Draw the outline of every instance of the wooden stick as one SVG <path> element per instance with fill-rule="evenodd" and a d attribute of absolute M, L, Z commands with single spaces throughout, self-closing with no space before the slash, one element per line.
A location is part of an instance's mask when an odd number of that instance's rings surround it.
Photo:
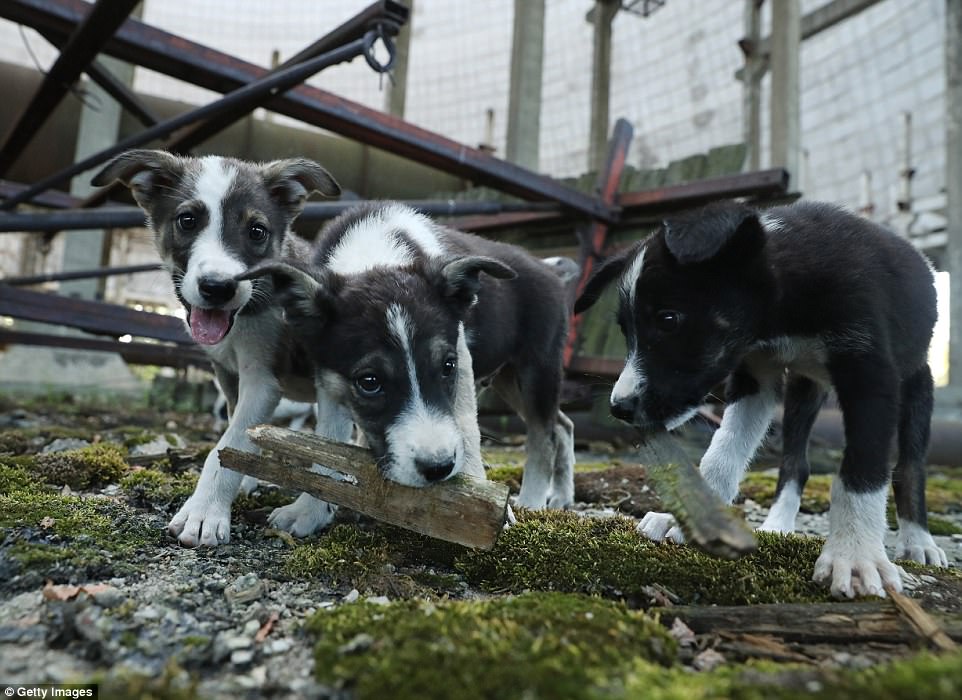
<path fill-rule="evenodd" d="M 767 635 L 794 642 L 809 643 L 851 644 L 869 642 L 901 643 L 912 644 L 919 640 L 916 629 L 888 601 L 868 601 L 855 603 L 764 604 L 747 606 L 677 606 L 657 609 L 663 625 L 670 626 L 675 618 L 679 618 L 697 634 L 717 633 Z M 949 638 L 962 639 L 962 614 L 948 614 L 931 621 Z"/>
<path fill-rule="evenodd" d="M 247 433 L 254 443 L 277 456 L 255 455 L 227 448 L 220 451 L 221 464 L 226 467 L 279 485 L 306 492 L 316 497 L 351 509 L 385 522 L 432 537 L 480 549 L 492 549 L 506 520 L 509 489 L 506 485 L 461 475 L 424 488 L 409 487 L 385 479 L 379 471 L 369 450 L 355 446 L 329 441 L 312 434 L 266 425 L 250 428 Z M 311 463 L 322 465 L 338 473 L 331 475 L 312 470 Z"/>
<path fill-rule="evenodd" d="M 665 432 L 654 436 L 642 445 L 642 453 L 646 460 L 647 473 L 666 509 L 674 515 L 687 539 L 690 543 L 712 556 L 728 559 L 737 559 L 756 550 L 757 546 L 753 535 L 742 520 L 734 516 L 703 480 L 697 468 L 669 434 Z"/>
<path fill-rule="evenodd" d="M 910 624 L 914 630 L 936 648 L 942 651 L 954 651 L 958 648 L 956 644 L 936 620 L 928 613 L 914 600 L 895 590 L 891 586 L 886 586 L 886 591 L 896 608 Z"/>

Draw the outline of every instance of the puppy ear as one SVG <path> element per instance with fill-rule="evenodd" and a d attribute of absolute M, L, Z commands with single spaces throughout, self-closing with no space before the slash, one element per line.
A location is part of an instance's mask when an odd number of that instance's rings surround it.
<path fill-rule="evenodd" d="M 184 175 L 185 165 L 183 160 L 172 154 L 164 151 L 144 149 L 136 149 L 122 153 L 107 163 L 105 167 L 92 178 L 91 184 L 95 186 L 107 186 L 118 180 L 130 189 L 135 200 L 141 208 L 148 210 L 159 189 L 164 186 L 173 187 Z"/>
<path fill-rule="evenodd" d="M 705 207 L 693 213 L 664 221 L 662 226 L 666 245 L 672 256 L 682 265 L 705 262 L 724 253 L 737 251 L 740 255 L 749 257 L 763 246 L 765 241 L 764 230 L 755 212 L 747 207 L 733 203 L 721 203 Z"/>
<path fill-rule="evenodd" d="M 616 278 L 622 275 L 628 263 L 641 247 L 640 243 L 605 259 L 588 280 L 583 291 L 576 301 L 573 312 L 578 315 L 593 306 L 610 283 Z"/>
<path fill-rule="evenodd" d="M 443 296 L 453 298 L 468 304 L 474 301 L 481 285 L 480 274 L 483 272 L 497 279 L 512 279 L 517 276 L 514 270 L 508 266 L 495 259 L 481 256 L 469 256 L 456 259 L 443 263 L 438 274 L 438 282 Z"/>
<path fill-rule="evenodd" d="M 261 263 L 234 278 L 239 281 L 270 278 L 275 294 L 275 298 L 289 316 L 301 318 L 309 318 L 319 321 L 326 320 L 329 315 L 330 304 L 329 299 L 332 292 L 330 286 L 323 283 L 307 270 L 290 263 L 277 260 L 270 260 Z"/>
<path fill-rule="evenodd" d="M 341 192 L 341 188 L 332 176 L 322 167 L 314 161 L 306 159 L 288 159 L 270 162 L 262 166 L 263 179 L 271 197 L 287 210 L 291 219 L 300 213 L 308 196 L 316 191 L 328 197 L 337 197 Z"/>

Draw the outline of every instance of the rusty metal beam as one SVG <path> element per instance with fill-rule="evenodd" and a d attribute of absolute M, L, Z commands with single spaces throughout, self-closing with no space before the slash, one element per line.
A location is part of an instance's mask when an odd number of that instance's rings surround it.
<path fill-rule="evenodd" d="M 615 219 L 615 211 L 595 197 L 577 191 L 550 178 L 511 164 L 478 150 L 314 87 L 304 85 L 267 101 L 266 108 L 364 143 L 526 199 L 555 201 L 580 214 L 606 221 Z M 266 70 L 129 18 L 105 47 L 106 52 L 119 58 L 208 89 L 224 93 L 263 76 Z M 6 0 L 0 4 L 0 16 L 37 28 L 44 27 L 62 31 L 78 21 L 88 4 L 80 0 Z"/>
<path fill-rule="evenodd" d="M 60 55 L 47 73 L 37 91 L 0 146 L 0 174 L 4 174 L 23 152 L 75 81 L 97 54 L 101 47 L 124 21 L 140 0 L 98 0 L 70 35 L 62 49 Z"/>
<path fill-rule="evenodd" d="M 85 73 L 128 112 L 144 125 L 149 127 L 161 120 L 131 89 L 118 79 L 99 61 L 94 58 L 84 70 Z M 67 37 L 49 31 L 41 33 L 44 38 L 58 50 L 62 50 L 67 41 Z"/>
<path fill-rule="evenodd" d="M 10 344 L 101 351 L 118 353 L 127 363 L 175 367 L 182 369 L 190 366 L 210 368 L 210 361 L 201 349 L 178 345 L 138 342 L 124 342 L 79 336 L 28 332 L 5 329 L 0 329 L 0 344 Z"/>
<path fill-rule="evenodd" d="M 145 226 L 145 215 L 140 208 L 129 206 L 114 206 L 91 209 L 67 209 L 51 212 L 28 213 L 24 212 L 0 212 L 0 233 L 36 232 L 41 233 L 64 230 L 84 230 L 102 228 L 128 228 Z M 492 201 L 409 200 L 403 203 L 427 215 L 452 217 L 510 212 L 529 212 L 539 215 L 558 216 L 559 205 L 543 202 L 505 203 Z M 297 219 L 302 223 L 323 221 L 333 218 L 350 209 L 374 202 L 367 200 L 330 202 L 309 202 Z"/>
<path fill-rule="evenodd" d="M 9 209 L 20 203 L 26 202 L 36 195 L 106 161 L 128 149 L 145 144 L 155 139 L 167 136 L 182 127 L 196 122 L 209 116 L 216 116 L 242 105 L 256 104 L 264 95 L 288 89 L 327 67 L 351 60 L 360 55 L 368 48 L 367 39 L 362 38 L 304 62 L 258 79 L 238 88 L 212 103 L 168 119 L 77 162 L 70 166 L 43 179 L 2 203 L 0 209 Z"/>
<path fill-rule="evenodd" d="M 26 320 L 72 327 L 96 334 L 118 337 L 127 334 L 186 345 L 194 345 L 186 331 L 183 322 L 175 317 L 134 310 L 122 306 L 61 296 L 0 285 L 0 315 Z"/>
<path fill-rule="evenodd" d="M 0 278 L 0 284 L 15 286 L 28 286 L 53 282 L 114 276 L 156 271 L 163 269 L 161 263 L 150 263 L 146 264 L 110 267 L 54 273 Z"/>
<path fill-rule="evenodd" d="M 599 170 L 596 189 L 602 202 L 609 206 L 614 206 L 633 133 L 633 127 L 627 120 L 619 119 L 615 124 L 608 146 L 606 157 Z M 580 296 L 597 262 L 602 256 L 606 242 L 608 230 L 608 223 L 595 220 L 577 229 L 580 246 L 579 264 L 581 271 L 576 287 L 575 298 Z M 572 359 L 581 321 L 581 314 L 570 318 L 567 341 L 564 350 L 564 361 L 566 368 Z"/>
<path fill-rule="evenodd" d="M 773 197 L 787 194 L 788 174 L 784 169 L 777 168 L 761 171 L 720 177 L 652 189 L 621 194 L 617 199 L 624 219 L 641 215 L 650 215 L 666 209 L 675 209 L 698 206 L 713 200 L 749 196 L 759 198 Z"/>

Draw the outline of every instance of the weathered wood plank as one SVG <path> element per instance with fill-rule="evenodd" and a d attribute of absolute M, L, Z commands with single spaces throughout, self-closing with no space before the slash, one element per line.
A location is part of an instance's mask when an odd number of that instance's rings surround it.
<path fill-rule="evenodd" d="M 668 511 L 674 515 L 689 542 L 712 556 L 734 560 L 756 550 L 756 543 L 753 535 L 743 521 L 733 515 L 705 483 L 696 467 L 668 433 L 662 433 L 652 437 L 643 444 L 641 449 L 646 465 L 648 476 L 654 483 L 656 492 Z"/>
<path fill-rule="evenodd" d="M 480 549 L 492 549 L 502 529 L 507 515 L 508 489 L 506 485 L 459 475 L 451 479 L 423 488 L 408 487 L 385 479 L 377 468 L 369 450 L 355 446 L 332 442 L 312 434 L 264 425 L 247 430 L 254 443 L 273 454 L 260 456 L 229 449 L 220 450 L 221 461 L 224 466 L 279 485 L 306 492 L 324 500 L 346 507 L 382 521 L 432 537 Z M 313 471 L 310 463 L 322 465 L 340 474 L 326 474 Z"/>

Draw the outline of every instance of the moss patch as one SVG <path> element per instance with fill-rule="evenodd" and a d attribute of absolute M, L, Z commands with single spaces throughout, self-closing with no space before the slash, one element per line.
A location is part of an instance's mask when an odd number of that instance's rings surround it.
<path fill-rule="evenodd" d="M 801 500 L 800 511 L 814 514 L 828 512 L 830 503 L 831 475 L 812 475 L 807 482 Z M 741 484 L 740 489 L 741 494 L 765 507 L 769 507 L 773 504 L 777 482 L 777 475 L 769 473 L 749 472 Z"/>
<path fill-rule="evenodd" d="M 149 527 L 142 517 L 127 507 L 106 499 L 87 499 L 44 491 L 33 484 L 25 488 L 0 494 L 0 528 L 10 529 L 0 554 L 15 561 L 21 571 L 29 570 L 39 572 L 58 581 L 71 579 L 78 569 L 88 575 L 100 575 L 110 571 L 126 569 L 133 555 L 148 548 L 160 546 L 164 539 L 163 529 Z"/>
<path fill-rule="evenodd" d="M 191 495 L 197 483 L 198 475 L 187 472 L 175 475 L 151 468 L 133 470 L 121 479 L 120 485 L 123 490 L 134 502 L 139 504 L 166 505 L 176 501 L 182 501 Z"/>
<path fill-rule="evenodd" d="M 490 590 L 520 591 L 525 589 L 569 591 L 633 597 L 642 594 L 645 586 L 656 583 L 665 586 L 689 604 L 740 605 L 762 603 L 821 601 L 829 600 L 826 590 L 809 580 L 822 544 L 821 539 L 758 532 L 759 552 L 735 562 L 711 558 L 687 546 L 651 543 L 637 534 L 634 521 L 622 518 L 584 518 L 566 512 L 544 511 L 521 515 L 517 524 L 502 534 L 492 552 L 467 550 L 456 560 L 456 568 L 470 580 Z"/>
<path fill-rule="evenodd" d="M 83 489 L 118 481 L 127 470 L 124 447 L 108 443 L 99 443 L 86 447 L 57 453 L 39 454 L 34 457 L 31 470 L 47 483 L 56 486 L 66 485 L 74 489 Z"/>
<path fill-rule="evenodd" d="M 434 603 L 423 601 L 402 601 L 383 606 L 363 602 L 316 613 L 308 622 L 307 628 L 319 638 L 315 651 L 317 681 L 347 689 L 357 698 L 464 698 L 517 697 L 548 698 L 600 696 L 613 687 L 643 658 L 646 664 L 671 665 L 675 655 L 675 643 L 657 622 L 620 604 L 584 596 L 541 593 L 493 600 Z"/>
<path fill-rule="evenodd" d="M 926 501 L 928 511 L 936 513 L 962 512 L 962 478 L 956 475 L 947 473 L 936 473 L 928 478 L 926 486 Z"/>
<path fill-rule="evenodd" d="M 962 529 L 953 522 L 946 519 L 935 516 L 928 516 L 928 522 L 929 530 L 932 535 L 946 536 L 950 536 L 954 534 L 962 534 Z"/>

